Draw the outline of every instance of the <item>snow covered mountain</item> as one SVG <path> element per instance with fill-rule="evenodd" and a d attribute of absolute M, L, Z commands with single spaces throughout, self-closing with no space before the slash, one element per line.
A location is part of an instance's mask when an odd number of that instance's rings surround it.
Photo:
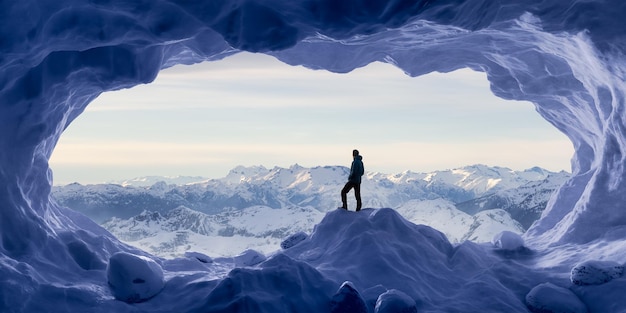
<path fill-rule="evenodd" d="M 264 206 L 257 206 L 239 210 L 229 210 L 212 216 L 181 206 L 164 214 L 147 211 L 128 219 L 113 218 L 102 225 L 122 241 L 159 256 L 169 258 L 183 256 L 186 252 L 195 251 L 212 256 L 233 256 L 247 249 L 253 249 L 266 254 L 280 249 L 280 242 L 290 235 L 300 232 L 310 233 L 325 214 L 311 207 L 301 208 L 286 208 L 274 209 Z M 482 211 L 472 216 L 456 209 L 453 203 L 442 199 L 424 201 L 412 200 L 401 206 L 397 211 L 411 222 L 430 226 L 443 232 L 452 243 L 459 243 L 466 240 L 478 242 L 488 242 L 497 234 L 505 230 L 521 234 L 524 230 L 521 225 L 512 219 L 506 211 L 497 209 Z"/>
<path fill-rule="evenodd" d="M 116 184 L 124 186 L 133 186 L 148 187 L 153 185 L 159 182 L 164 182 L 167 184 L 182 185 L 196 183 L 207 180 L 209 179 L 204 177 L 198 176 L 146 176 L 144 177 L 139 177 L 125 180 L 111 181 L 110 184 Z"/>
<path fill-rule="evenodd" d="M 195 251 L 214 256 L 230 256 L 235 255 L 247 249 L 252 249 L 266 253 L 278 250 L 283 239 L 289 235 L 299 232 L 310 232 L 313 228 L 323 218 L 324 213 L 310 207 L 304 208 L 288 208 L 274 209 L 264 206 L 258 206 L 247 208 L 243 210 L 232 210 L 213 215 L 209 215 L 181 206 L 164 214 L 157 212 L 144 211 L 140 214 L 129 219 L 113 218 L 102 225 L 121 240 L 156 255 L 164 257 L 179 257 L 190 251 Z"/>
<path fill-rule="evenodd" d="M 230 209 L 243 209 L 254 206 L 265 206 L 273 208 L 312 207 L 323 212 L 335 208 L 340 205 L 339 193 L 348 175 L 348 168 L 340 166 L 329 166 L 308 168 L 297 165 L 288 168 L 236 167 L 224 178 L 207 180 L 202 182 L 182 185 L 167 184 L 163 180 L 150 186 L 140 186 L 111 184 L 87 185 L 74 184 L 53 187 L 52 196 L 62 205 L 83 213 L 100 224 L 113 217 L 128 219 L 145 211 L 152 211 L 164 214 L 173 209 L 182 206 L 208 214 L 217 214 Z M 365 207 L 398 207 L 410 200 L 424 200 L 443 199 L 455 203 L 461 203 L 495 194 L 502 194 L 507 190 L 511 198 L 526 198 L 539 193 L 536 203 L 545 203 L 557 183 L 565 180 L 570 175 L 564 172 L 555 173 L 535 168 L 524 171 L 515 171 L 505 168 L 474 165 L 457 169 L 424 173 L 405 172 L 393 175 L 367 172 L 362 184 L 363 201 Z M 472 215 L 481 210 L 500 208 L 499 202 L 471 205 L 469 203 L 462 209 Z M 529 184 L 536 187 L 520 188 Z M 354 204 L 350 201 L 348 206 L 354 208 Z M 146 181 L 141 178 L 132 181 Z M 520 206 L 515 209 L 524 210 Z M 535 206 L 533 210 L 541 210 Z M 543 187 L 547 182 L 549 187 Z"/>
<path fill-rule="evenodd" d="M 507 211 L 513 219 L 520 223 L 524 229 L 528 229 L 534 221 L 538 220 L 546 206 L 549 199 L 553 192 L 559 188 L 567 179 L 569 175 L 560 173 L 555 175 L 547 175 L 545 179 L 530 181 L 516 188 L 500 190 L 477 197 L 477 198 L 455 204 L 458 209 L 469 214 L 475 214 L 486 209 L 498 208 Z"/>
<path fill-rule="evenodd" d="M 148 177 L 124 181 L 124 185 L 110 184 L 84 186 L 75 184 L 54 188 L 54 195 L 61 204 L 82 212 L 97 221 L 123 241 L 163 257 L 180 256 L 192 248 L 209 255 L 231 255 L 248 248 L 264 252 L 274 251 L 285 236 L 301 231 L 308 232 L 321 220 L 323 213 L 338 207 L 338 192 L 346 180 L 348 168 L 336 166 L 307 168 L 295 165 L 289 168 L 237 167 L 224 178 L 211 180 L 194 177 L 182 179 L 195 182 L 178 185 L 165 183 L 171 178 Z M 431 226 L 443 232 L 451 242 L 458 243 L 467 240 L 486 242 L 503 230 L 521 233 L 540 215 L 552 192 L 568 177 L 567 173 L 554 173 L 538 168 L 521 171 L 513 171 L 506 168 L 474 165 L 457 169 L 423 173 L 405 172 L 397 174 L 367 173 L 362 188 L 366 207 L 390 207 L 395 209 L 409 221 Z M 145 182 L 155 182 L 148 187 Z"/>

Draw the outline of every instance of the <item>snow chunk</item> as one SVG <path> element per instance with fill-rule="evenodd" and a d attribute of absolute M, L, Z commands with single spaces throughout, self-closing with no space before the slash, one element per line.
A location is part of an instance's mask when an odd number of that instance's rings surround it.
<path fill-rule="evenodd" d="M 537 313 L 586 313 L 587 309 L 585 305 L 571 290 L 557 286 L 551 283 L 544 283 L 533 288 L 526 296 L 526 303 L 530 311 Z"/>
<path fill-rule="evenodd" d="M 376 303 L 375 313 L 417 313 L 416 302 L 410 297 L 406 294 L 398 290 L 392 289 L 380 295 Z"/>
<path fill-rule="evenodd" d="M 524 241 L 520 235 L 509 231 L 503 231 L 498 234 L 492 239 L 492 243 L 495 247 L 499 249 L 513 251 L 518 250 L 524 247 Z"/>
<path fill-rule="evenodd" d="M 309 235 L 304 232 L 298 232 L 296 233 L 291 235 L 282 241 L 280 245 L 282 249 L 286 249 L 290 248 L 307 239 Z"/>
<path fill-rule="evenodd" d="M 116 299 L 130 303 L 145 301 L 160 292 L 164 286 L 164 275 L 161 266 L 153 260 L 146 257 L 123 252 L 119 252 L 111 256 L 107 269 L 107 277 L 108 283 L 113 294 Z"/>
<path fill-rule="evenodd" d="M 261 264 L 258 268 L 235 268 L 211 290 L 207 291 L 208 295 L 202 294 L 199 298 L 196 311 L 187 309 L 181 311 L 214 312 L 287 312 L 312 313 L 329 312 L 330 297 L 336 289 L 337 284 L 327 279 L 313 267 L 305 263 L 292 259 L 284 254 L 279 253 Z"/>
<path fill-rule="evenodd" d="M 260 263 L 266 260 L 266 256 L 261 253 L 255 250 L 251 249 L 246 250 L 240 254 L 234 257 L 233 260 L 236 266 L 252 266 Z"/>
<path fill-rule="evenodd" d="M 577 285 L 596 285 L 605 283 L 622 276 L 624 270 L 624 266 L 612 261 L 586 261 L 575 266 L 571 271 L 571 282 Z"/>
<path fill-rule="evenodd" d="M 210 257 L 202 253 L 196 252 L 185 252 L 184 256 L 187 258 L 191 259 L 195 259 L 194 258 L 203 263 L 213 263 L 213 259 Z"/>
<path fill-rule="evenodd" d="M 331 301 L 331 313 L 353 312 L 354 313 L 367 313 L 368 311 L 365 302 L 359 293 L 351 282 L 345 281 L 341 286 L 337 292 L 333 297 Z"/>

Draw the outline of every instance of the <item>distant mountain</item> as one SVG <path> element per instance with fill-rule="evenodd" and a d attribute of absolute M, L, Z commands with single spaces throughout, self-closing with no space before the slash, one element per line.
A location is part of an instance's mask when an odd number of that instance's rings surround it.
<path fill-rule="evenodd" d="M 413 200 L 408 202 L 396 209 L 404 218 L 416 224 L 421 224 L 430 226 L 444 233 L 452 243 L 458 243 L 468 240 L 478 242 L 489 242 L 494 236 L 502 231 L 507 230 L 520 234 L 525 231 L 521 224 L 514 220 L 506 211 L 499 209 L 489 209 L 478 212 L 473 215 L 468 214 L 457 209 L 454 204 L 446 200 L 441 199 L 421 201 Z"/>
<path fill-rule="evenodd" d="M 228 210 L 240 210 L 255 206 L 265 206 L 273 208 L 313 207 L 322 213 L 340 206 L 339 193 L 348 175 L 349 169 L 341 166 L 328 166 L 308 168 L 297 165 L 288 168 L 242 167 L 233 168 L 225 178 L 206 180 L 200 177 L 180 179 L 178 184 L 166 183 L 176 181 L 169 178 L 160 179 L 153 177 L 123 181 L 124 185 L 116 184 L 86 185 L 74 184 L 53 187 L 52 195 L 60 204 L 85 214 L 97 222 L 102 223 L 113 217 L 128 219 L 147 211 L 165 214 L 171 210 L 181 206 L 212 215 Z M 537 168 L 521 171 L 514 171 L 506 168 L 474 165 L 455 169 L 425 173 L 405 172 L 391 175 L 381 173 L 367 172 L 363 179 L 362 192 L 365 207 L 387 207 L 396 208 L 412 200 L 428 200 L 443 199 L 456 204 L 464 204 L 458 208 L 472 215 L 483 210 L 500 208 L 505 198 L 520 204 L 504 208 L 524 225 L 543 209 L 556 183 L 564 181 L 568 176 L 566 172 L 556 173 Z M 349 207 L 354 208 L 353 198 L 349 197 Z M 153 185 L 145 186 L 141 185 L 156 181 Z M 200 180 L 193 183 L 182 182 Z M 529 199 L 524 202 L 518 199 Z"/>
<path fill-rule="evenodd" d="M 125 186 L 144 187 L 148 187 L 153 185 L 159 182 L 164 182 L 169 185 L 169 184 L 180 185 L 192 184 L 202 182 L 208 180 L 209 178 L 198 176 L 147 176 L 143 177 L 139 177 L 131 179 L 108 182 L 111 184 L 115 184 Z"/>
<path fill-rule="evenodd" d="M 311 233 L 316 225 L 321 221 L 325 214 L 311 207 L 274 209 L 263 206 L 252 207 L 241 210 L 232 210 L 213 215 L 208 215 L 181 206 L 164 214 L 146 211 L 128 219 L 114 218 L 102 225 L 121 240 L 161 257 L 178 257 L 189 251 L 194 251 L 213 256 L 232 256 L 246 249 L 252 248 L 265 254 L 278 250 L 281 241 L 289 235 L 299 232 Z M 497 234 L 504 230 L 520 233 L 524 231 L 520 224 L 515 221 L 504 210 L 493 210 L 483 211 L 473 216 L 457 210 L 451 202 L 441 199 L 421 201 L 413 200 L 398 208 L 398 212 L 414 223 L 428 225 L 444 233 L 453 244 L 468 240 L 479 242 L 488 242 Z"/>
<path fill-rule="evenodd" d="M 516 188 L 510 189 L 500 190 L 466 201 L 456 204 L 456 208 L 468 214 L 475 214 L 487 209 L 498 208 L 506 211 L 517 221 L 526 229 L 541 216 L 542 211 L 544 210 L 551 195 L 556 190 L 566 181 L 569 176 L 560 172 L 559 174 L 547 175 L 545 179 L 541 180 L 530 181 Z"/>
<path fill-rule="evenodd" d="M 325 214 L 313 208 L 288 208 L 274 209 L 264 206 L 257 206 L 239 210 L 230 210 L 214 215 L 209 215 L 181 206 L 163 214 L 156 212 L 145 211 L 138 215 L 127 219 L 113 218 L 102 225 L 121 240 L 159 256 L 170 257 L 180 256 L 189 250 L 200 252 L 213 256 L 233 255 L 250 248 L 266 253 L 277 250 L 281 241 L 287 236 L 301 231 L 310 232 L 316 224 L 320 222 Z"/>
<path fill-rule="evenodd" d="M 122 181 L 118 184 L 85 185 L 75 184 L 53 187 L 53 196 L 60 204 L 81 212 L 98 222 L 123 241 L 164 257 L 179 256 L 192 249 L 212 256 L 232 255 L 250 248 L 266 253 L 276 250 L 285 237 L 300 231 L 310 233 L 327 211 L 335 210 L 340 204 L 339 192 L 345 183 L 349 169 L 341 166 L 305 167 L 294 165 L 288 168 L 242 167 L 233 168 L 225 178 L 207 179 L 200 177 L 160 177 L 154 176 Z M 455 169 L 422 173 L 408 171 L 392 175 L 370 172 L 364 176 L 362 187 L 364 207 L 379 208 L 387 207 L 395 209 L 409 221 L 434 227 L 442 232 L 455 244 L 466 240 L 485 242 L 504 229 L 521 234 L 541 214 L 553 191 L 570 176 L 566 172 L 555 173 L 539 168 L 517 171 L 501 167 L 474 165 Z M 353 197 L 349 197 L 349 208 L 355 208 Z"/>

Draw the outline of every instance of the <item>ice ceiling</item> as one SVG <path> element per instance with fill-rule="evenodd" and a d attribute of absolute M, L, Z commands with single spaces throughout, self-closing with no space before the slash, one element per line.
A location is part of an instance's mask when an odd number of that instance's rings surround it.
<path fill-rule="evenodd" d="M 626 176 L 625 97 L 626 3 L 622 0 L 591 1 L 397 0 L 234 0 L 204 1 L 126 0 L 54 1 L 0 1 L 0 253 L 12 259 L 23 259 L 36 253 L 44 259 L 63 242 L 87 242 L 102 249 L 95 252 L 93 262 L 108 257 L 108 242 L 97 242 L 80 230 L 88 222 L 55 205 L 48 198 L 52 181 L 48 160 L 63 130 L 102 92 L 151 82 L 160 70 L 180 63 L 189 64 L 220 59 L 244 50 L 269 54 L 288 64 L 345 73 L 375 61 L 391 63 L 413 77 L 434 71 L 447 72 L 466 67 L 487 73 L 493 93 L 502 98 L 532 101 L 540 115 L 570 138 L 576 151 L 572 159 L 573 178 L 553 197 L 543 217 L 527 233 L 527 240 L 546 243 L 587 242 L 603 237 L 622 236 L 626 230 Z"/>

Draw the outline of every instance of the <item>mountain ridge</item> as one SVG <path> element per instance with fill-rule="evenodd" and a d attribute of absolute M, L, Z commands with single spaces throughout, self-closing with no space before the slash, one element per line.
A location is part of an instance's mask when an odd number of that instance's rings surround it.
<path fill-rule="evenodd" d="M 322 166 L 307 168 L 296 164 L 288 168 L 275 167 L 270 169 L 261 166 L 251 167 L 235 167 L 225 178 L 205 180 L 191 184 L 175 185 L 160 181 L 147 187 L 113 184 L 83 185 L 73 184 L 52 187 L 52 196 L 62 205 L 80 212 L 101 223 L 113 217 L 128 218 L 139 214 L 145 210 L 164 213 L 181 205 L 208 214 L 216 214 L 226 209 L 240 209 L 260 205 L 276 208 L 312 206 L 323 212 L 340 205 L 339 193 L 348 176 L 348 168 L 341 166 Z M 426 200 L 442 198 L 455 203 L 467 203 L 462 208 L 473 215 L 477 209 L 490 209 L 468 201 L 495 194 L 502 194 L 501 198 L 513 198 L 512 203 L 523 197 L 505 193 L 506 190 L 514 190 L 528 185 L 526 193 L 534 193 L 543 187 L 541 182 L 550 177 L 550 192 L 570 176 L 564 172 L 555 173 L 535 168 L 523 171 L 514 171 L 507 168 L 474 165 L 456 169 L 423 173 L 407 171 L 396 174 L 386 174 L 366 171 L 361 188 L 365 207 L 397 207 L 410 200 Z M 538 202 L 547 203 L 548 193 Z M 353 199 L 349 197 L 349 207 L 354 207 Z"/>
<path fill-rule="evenodd" d="M 134 186 L 128 181 L 123 185 L 116 184 L 88 185 L 73 184 L 53 189 L 53 194 L 61 204 L 78 210 L 100 223 L 121 240 L 161 256 L 179 256 L 190 247 L 196 247 L 208 254 L 226 254 L 252 247 L 264 252 L 276 248 L 284 237 L 297 232 L 310 232 L 325 212 L 331 211 L 339 206 L 339 193 L 350 170 L 342 166 L 320 166 L 308 168 L 296 164 L 286 168 L 245 167 L 239 166 L 233 169 L 224 178 L 206 180 L 201 177 L 190 179 L 177 177 L 160 180 L 155 176 L 130 180 L 141 185 L 148 181 L 157 181 L 149 186 Z M 474 165 L 455 169 L 423 173 L 408 171 L 395 174 L 367 172 L 364 177 L 362 187 L 365 208 L 393 208 L 413 223 L 431 226 L 443 232 L 451 242 L 474 241 L 489 241 L 493 235 L 504 230 L 521 233 L 539 217 L 553 191 L 570 176 L 565 172 L 554 173 L 537 167 L 522 171 L 514 171 L 507 168 Z M 167 184 L 175 180 L 182 184 Z M 217 246 L 208 248 L 207 242 Z M 350 202 L 349 207 L 354 208 L 354 203 Z M 193 179 L 201 181 L 189 183 Z"/>

